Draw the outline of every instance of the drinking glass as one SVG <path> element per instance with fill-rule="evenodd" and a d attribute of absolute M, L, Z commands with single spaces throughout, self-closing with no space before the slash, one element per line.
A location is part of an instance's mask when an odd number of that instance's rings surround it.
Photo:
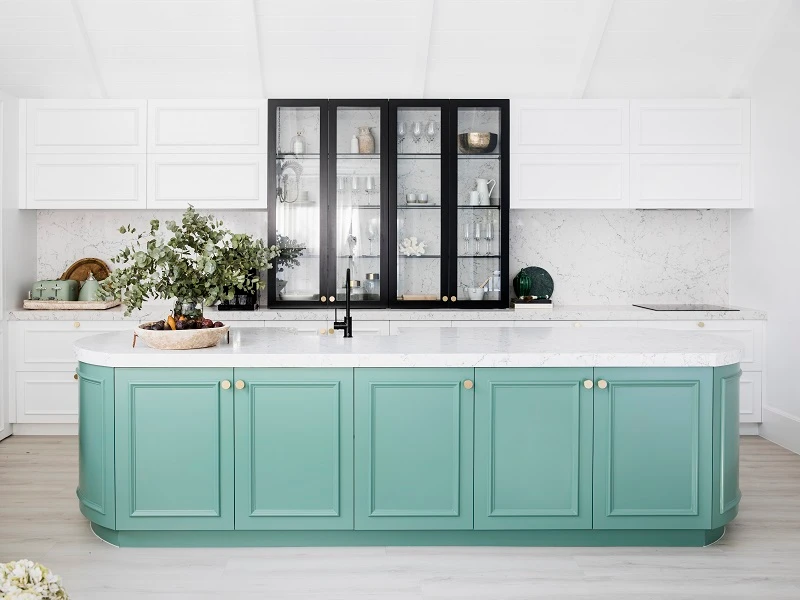
<path fill-rule="evenodd" d="M 400 152 L 402 155 L 403 149 L 403 141 L 407 135 L 408 131 L 407 129 L 407 125 L 405 121 L 398 121 L 397 126 L 397 132 L 398 140 L 400 144 Z"/>
<path fill-rule="evenodd" d="M 371 204 L 371 195 L 375 188 L 375 178 L 372 176 L 365 176 L 365 182 L 364 187 L 367 198 L 367 205 L 370 206 Z"/>
<path fill-rule="evenodd" d="M 378 234 L 378 218 L 373 218 L 369 220 L 368 227 L 369 253 L 371 257 L 373 254 L 373 242 L 376 238 Z"/>
<path fill-rule="evenodd" d="M 353 200 L 356 205 L 357 203 L 357 198 L 359 191 L 359 178 L 354 175 L 351 179 L 351 191 Z"/>
<path fill-rule="evenodd" d="M 423 134 L 423 126 L 422 122 L 418 121 L 414 121 L 412 125 L 411 133 L 415 143 L 417 146 Z"/>
<path fill-rule="evenodd" d="M 436 136 L 436 123 L 432 120 L 427 123 L 425 130 L 425 134 L 426 138 L 431 145 L 434 141 Z"/>
<path fill-rule="evenodd" d="M 490 221 L 486 223 L 484 230 L 484 238 L 486 242 L 486 250 L 485 254 L 487 255 L 491 254 L 491 245 L 493 238 L 493 223 Z"/>
<path fill-rule="evenodd" d="M 471 236 L 471 223 L 465 223 L 464 228 L 463 238 L 465 242 L 464 249 L 464 255 L 469 255 L 469 247 Z"/>
<path fill-rule="evenodd" d="M 477 255 L 480 253 L 479 248 L 481 237 L 481 226 L 479 222 L 476 222 L 474 228 L 475 250 L 475 254 Z"/>

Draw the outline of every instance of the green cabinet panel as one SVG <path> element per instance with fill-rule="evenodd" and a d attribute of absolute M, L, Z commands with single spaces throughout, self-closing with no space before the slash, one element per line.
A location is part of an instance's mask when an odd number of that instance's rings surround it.
<path fill-rule="evenodd" d="M 595 388 L 594 518 L 593 527 L 597 529 L 711 529 L 711 434 L 713 379 L 712 368 L 596 368 L 595 381 L 608 381 L 607 389 Z"/>
<path fill-rule="evenodd" d="M 593 379 L 593 368 L 477 368 L 475 387 L 475 448 L 474 529 L 592 529 L 592 459 L 593 393 L 582 384 Z"/>
<path fill-rule="evenodd" d="M 473 529 L 473 390 L 465 388 L 464 383 L 474 377 L 474 368 L 358 368 L 355 372 L 355 529 L 414 529 L 418 530 Z"/>
<path fill-rule="evenodd" d="M 236 474 L 235 529 L 353 529 L 353 369 L 254 369 L 235 369 L 235 379 L 245 383 L 244 388 L 235 392 L 235 450 Z"/>
<path fill-rule="evenodd" d="M 714 369 L 713 444 L 712 527 L 716 528 L 726 524 L 736 516 L 741 495 L 739 487 L 739 396 L 741 371 L 738 364 Z"/>
<path fill-rule="evenodd" d="M 115 529 L 114 437 L 114 369 L 80 363 L 78 371 L 79 381 L 79 482 L 77 493 L 81 512 L 90 520 L 106 528 Z"/>
<path fill-rule="evenodd" d="M 233 437 L 233 387 L 225 391 L 220 383 L 233 380 L 233 370 L 224 368 L 192 368 L 170 369 L 133 368 L 117 369 L 115 374 L 117 519 L 117 530 L 136 529 L 154 530 L 165 529 L 233 529 L 234 462 Z"/>

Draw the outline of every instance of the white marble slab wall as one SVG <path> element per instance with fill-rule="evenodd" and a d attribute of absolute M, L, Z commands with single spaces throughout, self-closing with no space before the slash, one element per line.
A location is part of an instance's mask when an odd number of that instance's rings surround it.
<path fill-rule="evenodd" d="M 542 266 L 553 275 L 555 282 L 555 301 L 560 304 L 625 304 L 636 301 L 667 302 L 728 302 L 730 236 L 728 211 L 716 210 L 695 211 L 518 210 L 511 213 L 510 248 L 510 267 L 513 274 L 526 265 Z M 108 260 L 119 251 L 126 239 L 118 230 L 121 225 L 131 224 L 141 230 L 147 227 L 151 218 L 179 219 L 179 211 L 38 211 L 36 279 L 57 278 L 74 260 L 89 256 Z M 266 212 L 212 211 L 232 230 L 267 237 Z M 411 291 L 427 291 L 422 275 L 406 271 L 405 277 L 418 282 Z"/>

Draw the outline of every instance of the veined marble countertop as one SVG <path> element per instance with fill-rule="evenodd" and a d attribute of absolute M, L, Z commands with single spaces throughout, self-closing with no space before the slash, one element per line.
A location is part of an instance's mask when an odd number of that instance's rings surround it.
<path fill-rule="evenodd" d="M 552 311 L 500 309 L 490 310 L 361 309 L 353 309 L 353 318 L 358 321 L 446 321 L 455 320 L 506 321 L 630 321 L 719 320 L 767 320 L 766 312 L 753 309 L 737 307 L 740 311 L 676 311 L 662 312 L 643 309 L 631 306 L 595 305 L 581 306 L 555 305 Z M 127 317 L 121 307 L 100 311 L 58 311 L 14 310 L 9 313 L 9 320 L 30 321 L 124 321 L 140 322 L 162 319 L 171 311 L 172 304 L 147 306 Z M 219 311 L 213 308 L 206 308 L 206 316 L 216 321 L 294 321 L 333 320 L 333 308 L 319 309 L 266 309 L 255 311 Z"/>
<path fill-rule="evenodd" d="M 212 348 L 196 350 L 153 350 L 140 341 L 132 348 L 132 333 L 108 333 L 84 338 L 75 343 L 77 361 L 100 366 L 117 367 L 491 367 L 688 367 L 692 366 L 711 367 L 738 363 L 742 354 L 742 347 L 735 342 L 715 336 L 690 332 L 635 328 L 533 328 L 522 330 L 509 327 L 486 328 L 405 328 L 396 336 L 357 336 L 347 340 L 340 336 L 305 336 L 287 328 L 256 329 L 244 328 L 231 330 L 231 341 Z"/>

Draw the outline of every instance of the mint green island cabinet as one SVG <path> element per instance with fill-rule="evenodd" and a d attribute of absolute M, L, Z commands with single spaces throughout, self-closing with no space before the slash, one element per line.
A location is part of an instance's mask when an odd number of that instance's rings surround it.
<path fill-rule="evenodd" d="M 79 507 L 99 536 L 120 546 L 314 545 L 704 545 L 717 540 L 738 510 L 738 364 L 716 367 L 422 367 L 172 368 L 100 366 L 80 363 L 80 444 Z"/>

